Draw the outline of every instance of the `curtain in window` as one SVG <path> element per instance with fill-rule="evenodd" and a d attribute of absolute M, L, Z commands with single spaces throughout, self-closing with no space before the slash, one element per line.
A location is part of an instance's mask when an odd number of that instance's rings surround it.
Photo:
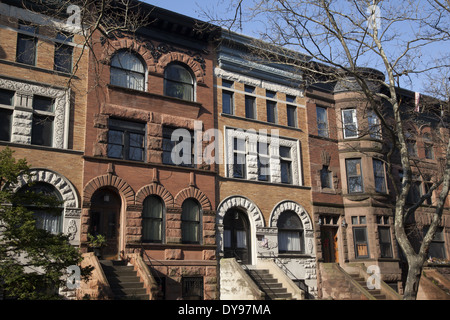
<path fill-rule="evenodd" d="M 145 199 L 144 203 L 143 216 L 143 225 L 142 236 L 144 241 L 155 242 L 162 242 L 163 213 L 163 206 L 161 200 L 155 196 L 150 196 Z"/>
<path fill-rule="evenodd" d="M 247 246 L 246 235 L 246 231 L 244 230 L 237 230 L 236 233 L 236 244 L 237 248 L 246 248 Z"/>
<path fill-rule="evenodd" d="M 165 78 L 164 87 L 164 91 L 165 95 L 185 100 L 192 101 L 194 100 L 194 81 L 192 76 L 188 69 L 180 65 L 176 64 L 173 64 L 166 67 L 164 76 Z"/>
<path fill-rule="evenodd" d="M 230 248 L 231 246 L 231 230 L 224 230 L 223 239 L 224 243 L 224 247 L 226 248 Z"/>
<path fill-rule="evenodd" d="M 36 224 L 37 228 L 45 230 L 53 234 L 57 234 L 62 232 L 62 213 L 56 214 L 58 213 L 52 213 L 41 210 L 35 210 L 34 212 L 34 216 L 36 220 Z"/>
<path fill-rule="evenodd" d="M 145 76 L 145 70 L 144 66 L 138 57 L 132 53 L 123 51 L 116 54 L 112 59 L 110 72 L 111 84 L 127 88 L 138 90 L 144 90 Z"/>
<path fill-rule="evenodd" d="M 196 201 L 188 199 L 183 202 L 182 209 L 182 241 L 188 243 L 199 243 L 200 214 L 200 208 Z"/>
<path fill-rule="evenodd" d="M 284 211 L 280 216 L 277 223 L 278 231 L 278 246 L 280 252 L 303 252 L 303 226 L 298 216 L 295 212 L 291 211 Z"/>
<path fill-rule="evenodd" d="M 297 231 L 280 231 L 279 234 L 279 250 L 282 251 L 301 251 L 301 244 L 300 233 Z"/>

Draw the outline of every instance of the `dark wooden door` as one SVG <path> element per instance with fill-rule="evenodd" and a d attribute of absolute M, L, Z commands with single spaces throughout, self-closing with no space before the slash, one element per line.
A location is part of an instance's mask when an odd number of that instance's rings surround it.
<path fill-rule="evenodd" d="M 324 262 L 339 262 L 338 249 L 338 239 L 337 232 L 338 228 L 329 226 L 321 226 L 321 233 L 322 251 Z"/>
<path fill-rule="evenodd" d="M 96 192 L 92 198 L 91 213 L 91 234 L 96 235 L 100 234 L 106 237 L 106 246 L 102 250 L 102 259 L 118 259 L 119 247 L 120 219 L 120 199 L 116 193 L 107 189 L 103 189 Z"/>

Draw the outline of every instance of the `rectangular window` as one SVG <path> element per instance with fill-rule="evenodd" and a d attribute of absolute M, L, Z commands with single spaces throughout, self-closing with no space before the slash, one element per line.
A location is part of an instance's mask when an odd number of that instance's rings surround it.
<path fill-rule="evenodd" d="M 10 141 L 11 137 L 12 119 L 13 111 L 12 107 L 13 105 L 13 101 L 15 92 L 8 90 L 0 89 L 0 141 Z"/>
<path fill-rule="evenodd" d="M 368 258 L 369 256 L 368 244 L 367 237 L 367 231 L 366 227 L 353 227 L 353 233 L 355 249 L 355 257 L 358 258 Z"/>
<path fill-rule="evenodd" d="M 54 99 L 47 97 L 35 95 L 33 98 L 33 114 L 32 129 L 31 144 L 37 145 L 48 146 L 50 147 L 53 146 L 53 135 L 54 113 Z"/>
<path fill-rule="evenodd" d="M 54 63 L 54 70 L 63 72 L 68 73 L 72 73 L 72 64 L 73 46 L 59 42 L 55 44 Z M 62 33 L 58 33 L 55 39 L 67 42 L 72 42 L 73 36 Z"/>
<path fill-rule="evenodd" d="M 430 189 L 433 185 L 433 183 L 429 182 L 424 182 L 425 193 L 427 193 L 431 190 Z M 426 204 L 431 205 L 433 200 L 432 197 L 433 199 L 433 194 L 431 194 L 431 196 L 426 199 L 425 202 Z"/>
<path fill-rule="evenodd" d="M 368 116 L 369 134 L 370 137 L 376 139 L 381 139 L 381 124 L 380 120 L 374 111 L 370 111 Z"/>
<path fill-rule="evenodd" d="M 361 159 L 346 159 L 347 182 L 348 192 L 349 193 L 359 193 L 363 192 L 362 170 L 361 169 Z"/>
<path fill-rule="evenodd" d="M 269 147 L 268 143 L 258 142 L 257 146 L 258 156 L 258 180 L 261 181 L 270 181 L 270 162 Z"/>
<path fill-rule="evenodd" d="M 35 65 L 36 61 L 36 50 L 37 38 L 33 35 L 21 33 L 18 33 L 16 53 L 16 61 L 22 63 L 30 65 Z M 27 24 L 19 22 L 19 30 L 21 30 L 29 33 L 36 34 L 37 28 Z"/>
<path fill-rule="evenodd" d="M 242 139 L 234 138 L 233 146 L 233 177 L 236 178 L 246 178 L 246 143 L 244 139 Z"/>
<path fill-rule="evenodd" d="M 195 165 L 194 156 L 195 158 L 194 141 L 194 135 L 192 131 L 182 128 L 163 127 L 163 164 L 184 166 L 185 167 L 194 167 Z"/>
<path fill-rule="evenodd" d="M 386 193 L 386 188 L 385 173 L 383 161 L 377 159 L 373 159 L 373 167 L 375 184 L 375 188 L 376 192 L 385 193 Z"/>
<path fill-rule="evenodd" d="M 438 227 L 431 243 L 430 244 L 429 251 L 428 255 L 433 258 L 444 259 L 446 259 L 444 232 L 444 231 L 443 227 Z M 429 228 L 429 226 L 425 226 L 423 230 L 423 235 L 425 236 Z"/>
<path fill-rule="evenodd" d="M 328 124 L 327 109 L 322 107 L 317 107 L 316 109 L 317 119 L 318 135 L 324 137 L 329 137 L 328 126 Z"/>
<path fill-rule="evenodd" d="M 407 202 L 412 203 L 416 203 L 419 201 L 422 194 L 421 187 L 421 181 L 413 181 L 411 184 L 410 189 L 407 196 Z"/>
<path fill-rule="evenodd" d="M 108 144 L 108 157 L 127 160 L 140 161 L 145 161 L 145 124 L 143 123 L 129 121 L 117 119 L 109 119 Z"/>
<path fill-rule="evenodd" d="M 267 121 L 273 123 L 277 123 L 277 105 L 276 101 L 272 100 L 266 100 L 267 116 Z M 267 91 L 266 93 L 266 97 L 270 99 L 275 99 L 276 97 L 276 93 L 272 91 Z"/>
<path fill-rule="evenodd" d="M 383 258 L 391 258 L 393 257 L 392 252 L 392 248 L 390 231 L 390 227 L 386 226 L 379 226 L 378 229 L 379 237 L 379 241 L 381 256 Z"/>
<path fill-rule="evenodd" d="M 282 183 L 291 184 L 293 183 L 292 174 L 292 160 L 291 149 L 290 147 L 280 146 L 279 151 L 280 155 L 281 177 L 281 181 Z"/>
<path fill-rule="evenodd" d="M 3 141 L 9 141 L 11 140 L 11 136 L 12 118 L 13 110 L 4 109 L 0 109 L 0 140 Z"/>
<path fill-rule="evenodd" d="M 203 277 L 182 277 L 182 299 L 185 300 L 203 300 Z"/>
<path fill-rule="evenodd" d="M 344 109 L 346 110 L 342 110 L 342 116 L 343 128 L 344 138 L 356 138 L 358 135 L 358 128 L 356 114 L 356 109 Z"/>
<path fill-rule="evenodd" d="M 287 107 L 287 125 L 291 127 L 297 127 L 297 107 L 294 105 L 289 105 L 289 103 L 295 103 L 296 98 L 293 96 L 288 96 L 290 95 L 286 96 L 286 100 L 288 104 Z"/>
<path fill-rule="evenodd" d="M 424 145 L 425 153 L 425 157 L 426 159 L 430 159 L 432 160 L 434 159 L 434 155 L 433 146 L 432 144 L 425 143 Z"/>
<path fill-rule="evenodd" d="M 222 89 L 222 112 L 228 114 L 234 114 L 234 95 L 232 91 L 227 91 L 229 90 Z M 228 88 L 232 88 L 233 86 L 233 82 L 222 80 L 222 86 Z"/>
<path fill-rule="evenodd" d="M 245 95 L 245 117 L 249 119 L 256 119 L 256 100 L 254 96 Z M 245 92 L 249 93 L 254 94 L 254 92 L 255 88 L 251 86 L 245 86 Z"/>
<path fill-rule="evenodd" d="M 327 188 L 332 188 L 332 178 L 331 171 L 329 171 L 329 167 L 324 165 L 322 169 L 320 171 L 321 187 L 322 189 Z"/>

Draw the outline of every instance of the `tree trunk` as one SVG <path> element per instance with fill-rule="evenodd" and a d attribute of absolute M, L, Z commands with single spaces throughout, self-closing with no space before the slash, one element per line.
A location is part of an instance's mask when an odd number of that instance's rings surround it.
<path fill-rule="evenodd" d="M 405 300 L 416 300 L 419 287 L 419 284 L 422 272 L 423 264 L 417 259 L 410 259 L 414 261 L 408 261 L 408 272 L 405 287 L 403 298 Z"/>

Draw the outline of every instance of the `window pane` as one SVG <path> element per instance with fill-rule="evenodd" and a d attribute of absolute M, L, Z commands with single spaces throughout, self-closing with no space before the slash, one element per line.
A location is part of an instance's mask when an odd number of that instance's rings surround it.
<path fill-rule="evenodd" d="M 222 112 L 228 114 L 233 114 L 233 93 L 228 91 L 222 91 Z"/>
<path fill-rule="evenodd" d="M 16 61 L 22 63 L 26 64 L 33 65 L 35 64 L 36 46 L 36 40 L 34 37 L 26 35 L 20 34 L 18 34 L 18 39 L 16 57 Z"/>
<path fill-rule="evenodd" d="M 361 163 L 360 159 L 347 159 L 346 162 L 347 177 L 348 191 L 350 193 L 363 192 L 363 187 L 361 169 Z"/>
<path fill-rule="evenodd" d="M 53 112 L 54 104 L 54 99 L 52 98 L 41 96 L 36 95 L 34 96 L 33 97 L 33 109 L 36 110 L 44 111 L 49 112 Z"/>
<path fill-rule="evenodd" d="M 108 141 L 109 143 L 122 145 L 123 143 L 123 132 L 114 130 L 109 130 L 108 135 Z"/>
<path fill-rule="evenodd" d="M 53 117 L 42 116 L 38 115 L 34 115 L 33 117 L 32 132 L 32 136 L 31 143 L 36 145 L 51 146 L 53 145 L 52 141 L 53 137 Z"/>
<path fill-rule="evenodd" d="M 284 183 L 291 184 L 292 182 L 292 172 L 291 163 L 292 162 L 288 161 L 281 160 L 280 165 L 281 163 L 281 182 Z"/>
<path fill-rule="evenodd" d="M 290 158 L 291 156 L 291 148 L 289 147 L 285 147 L 281 146 L 279 149 L 280 155 L 281 157 L 286 158 Z"/>
<path fill-rule="evenodd" d="M 255 100 L 255 98 L 253 97 L 246 96 L 245 99 L 245 114 L 246 118 L 252 119 L 256 119 Z"/>
<path fill-rule="evenodd" d="M 2 89 L 0 89 L 0 104 L 7 105 L 13 105 L 13 100 L 15 92 L 13 91 Z"/>
<path fill-rule="evenodd" d="M 277 116 L 276 111 L 276 102 L 271 101 L 267 101 L 267 121 L 272 123 L 276 123 Z"/>
<path fill-rule="evenodd" d="M 12 110 L 0 109 L 0 140 L 5 141 L 10 141 L 11 137 L 11 123 L 13 111 Z"/>
<path fill-rule="evenodd" d="M 342 113 L 343 120 L 344 134 L 344 138 L 357 137 L 357 127 L 356 114 L 356 110 L 352 109 L 348 109 L 350 110 L 343 110 Z"/>
<path fill-rule="evenodd" d="M 360 228 L 355 228 L 353 229 L 355 245 L 355 251 L 356 257 L 368 257 L 368 250 L 367 237 L 366 228 L 364 227 L 358 227 Z"/>
<path fill-rule="evenodd" d="M 110 72 L 110 80 L 111 84 L 137 90 L 144 90 L 145 86 L 145 69 L 143 64 L 137 56 L 130 52 L 123 51 L 118 53 L 112 58 Z"/>
<path fill-rule="evenodd" d="M 381 160 L 373 159 L 373 165 L 375 184 L 375 188 L 376 192 L 385 193 L 386 191 L 385 177 L 384 170 L 384 165 L 382 161 Z"/>
<path fill-rule="evenodd" d="M 55 50 L 54 63 L 54 70 L 68 73 L 72 72 L 72 59 L 73 47 L 66 45 L 56 44 Z"/>
<path fill-rule="evenodd" d="M 323 166 L 323 167 L 320 172 L 321 183 L 321 187 L 324 188 L 332 188 L 331 179 L 331 173 L 328 169 L 328 166 Z"/>
<path fill-rule="evenodd" d="M 177 64 L 173 64 L 168 66 L 165 70 L 164 77 L 164 93 L 165 95 L 185 100 L 194 101 L 194 80 L 189 70 L 182 66 Z"/>
<path fill-rule="evenodd" d="M 158 197 L 154 196 L 150 196 L 145 199 L 144 203 L 143 214 L 143 228 L 142 235 L 144 241 L 155 242 L 162 242 L 162 224 L 163 206 L 161 201 Z"/>
<path fill-rule="evenodd" d="M 288 126 L 293 127 L 297 127 L 296 106 L 287 106 L 287 122 Z"/>
<path fill-rule="evenodd" d="M 316 108 L 317 120 L 318 134 L 319 136 L 328 137 L 328 127 L 327 110 L 326 108 L 318 107 Z"/>
<path fill-rule="evenodd" d="M 381 257 L 387 258 L 392 257 L 391 241 L 390 234 L 390 228 L 388 227 L 379 227 L 378 232 L 379 230 L 379 240 L 381 255 Z"/>

